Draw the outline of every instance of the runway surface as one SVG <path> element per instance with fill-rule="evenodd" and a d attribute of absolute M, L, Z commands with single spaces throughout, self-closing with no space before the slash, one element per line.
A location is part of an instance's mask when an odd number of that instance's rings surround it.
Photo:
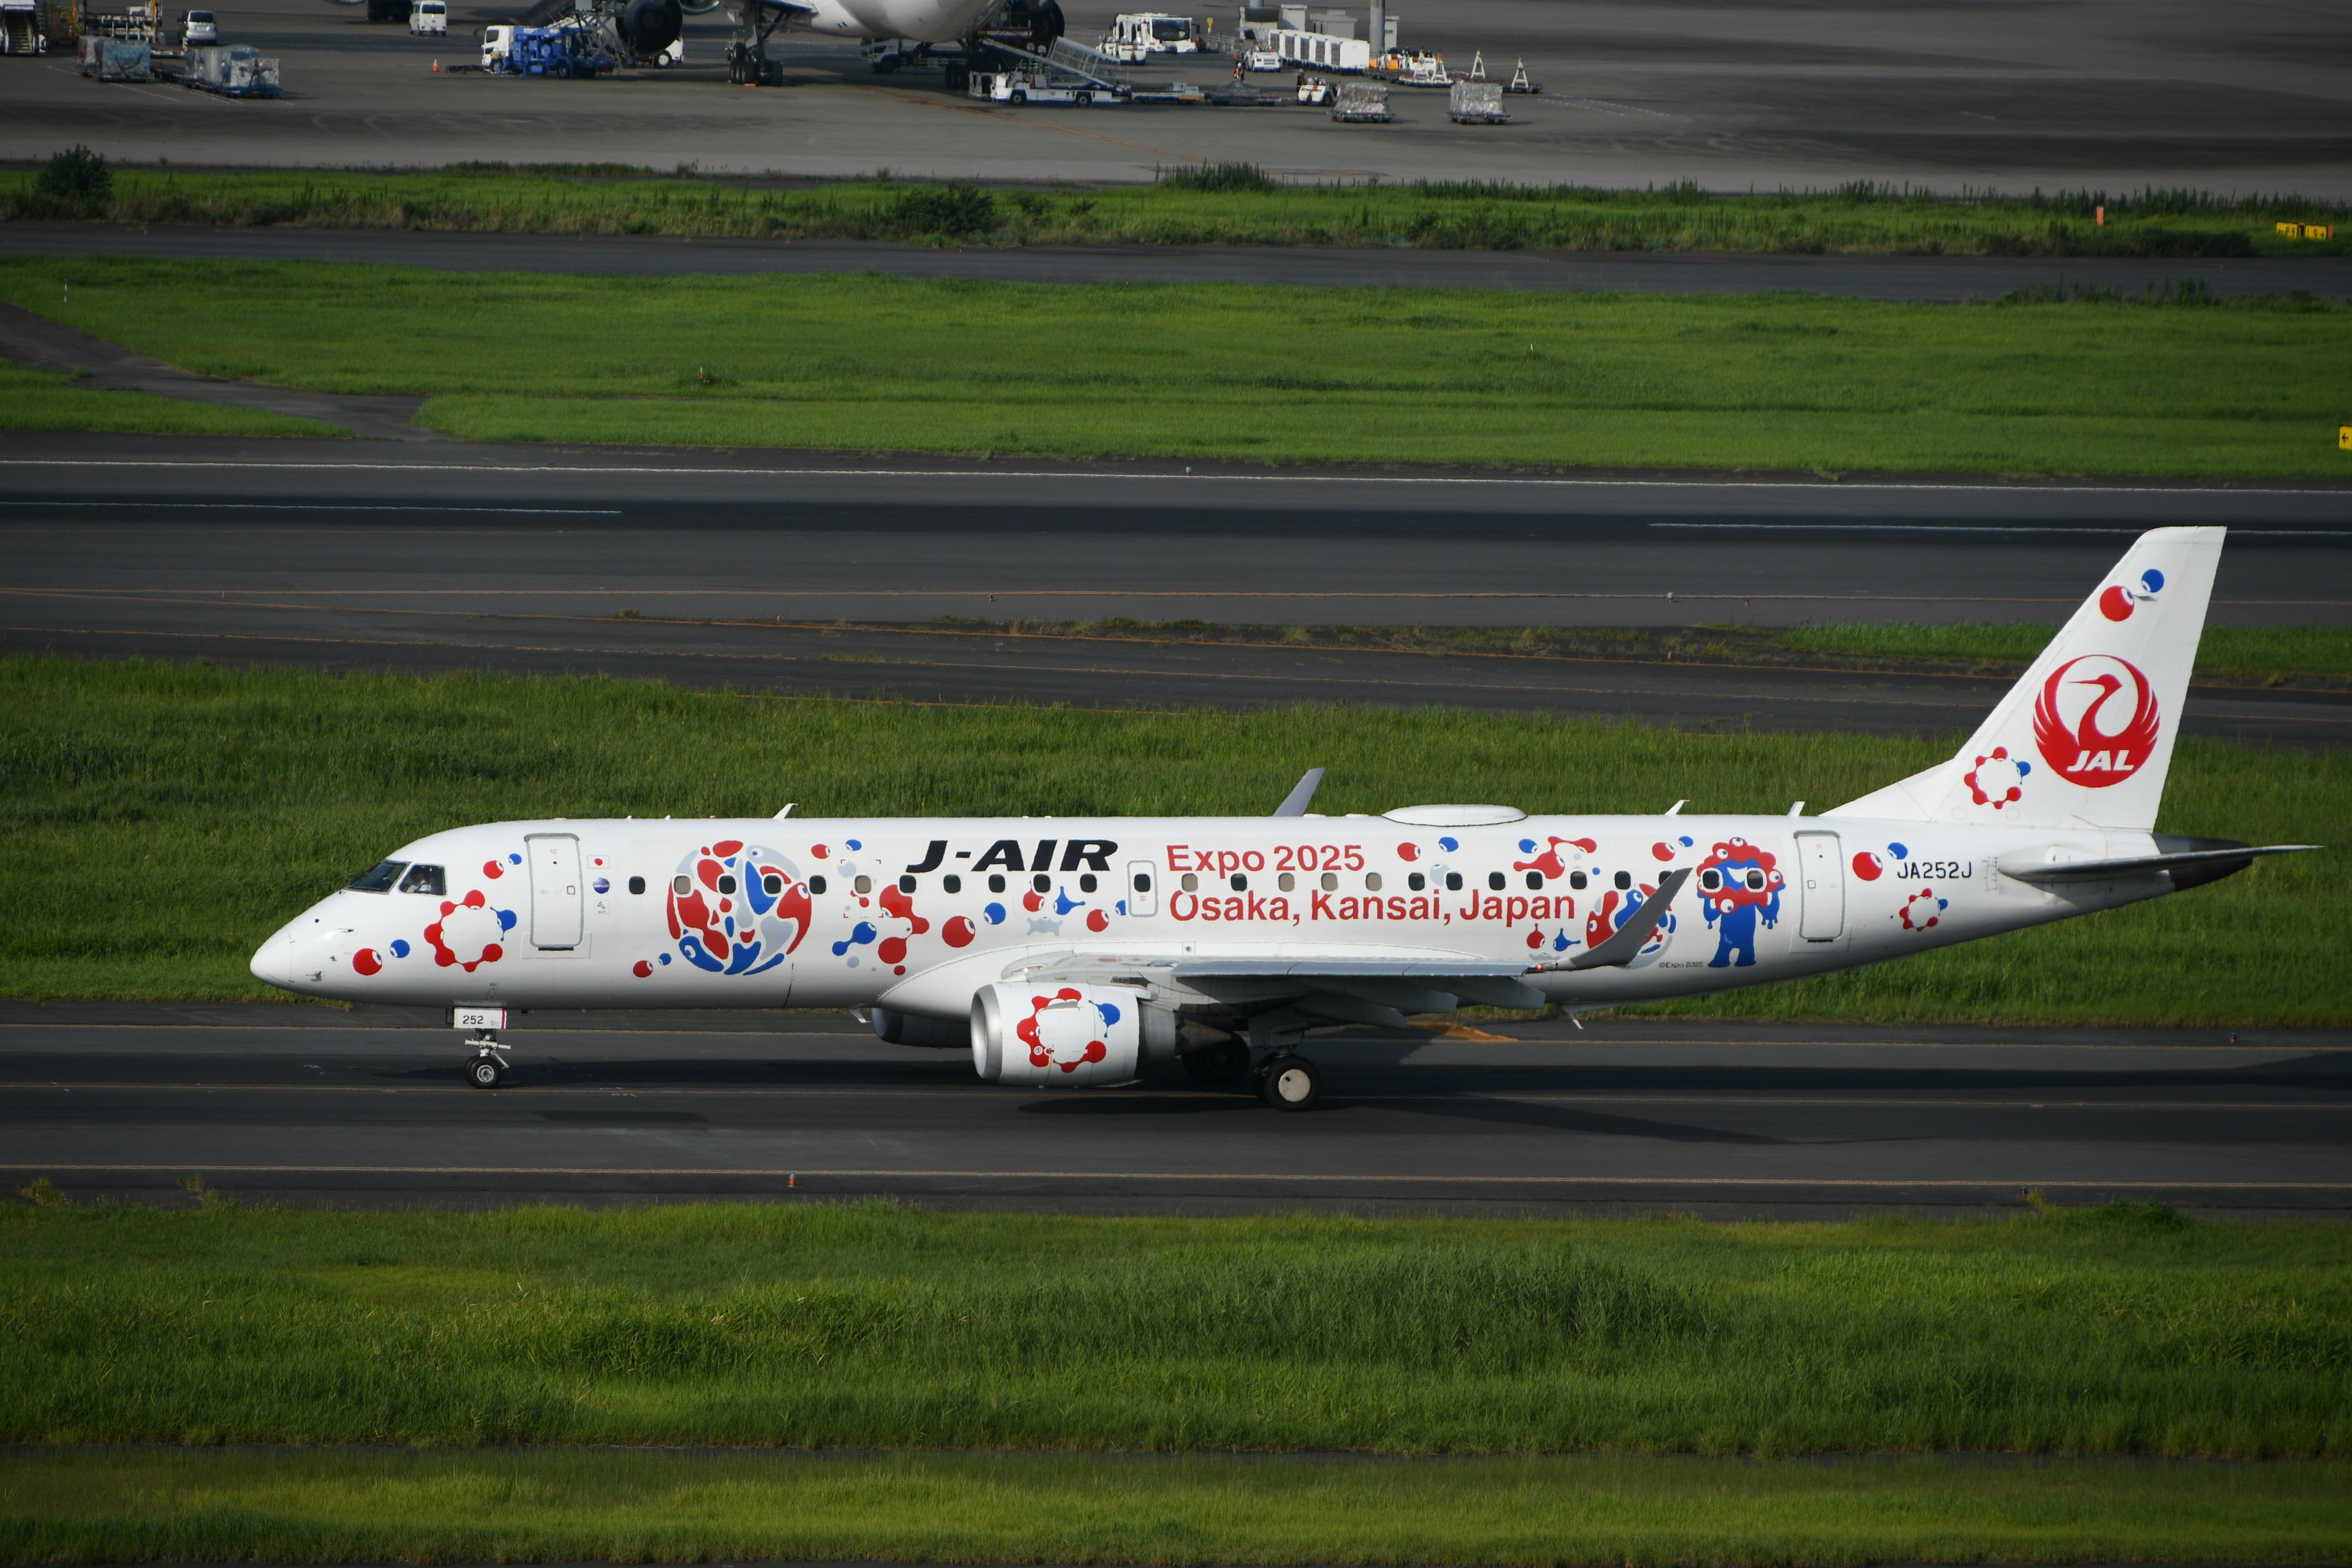
<path fill-rule="evenodd" d="M 1681 252 L 1500 251 L 1185 246 L 945 247 L 877 242 L 803 242 L 621 236 L 576 237 L 371 230 L 14 223 L 0 226 L 0 258 L 106 255 L 164 260 L 296 260 L 392 264 L 441 270 L 652 276 L 877 272 L 899 277 L 1074 284 L 1236 284 L 1680 294 L 1749 294 L 1790 291 L 1906 302 L 1993 300 L 2012 291 L 2089 286 L 2135 295 L 2194 279 L 2223 297 L 2305 292 L 2335 299 L 2352 294 L 2352 257 L 2185 258 L 1748 255 Z"/>
<path fill-rule="evenodd" d="M 419 167 L 467 160 L 840 176 L 874 174 L 1134 182 L 1186 163 L 1249 161 L 1294 181 L 1477 180 L 1633 187 L 1693 179 L 1714 191 L 1830 189 L 1853 180 L 2011 191 L 2193 189 L 2352 197 L 2352 13 L 2340 6 L 2228 0 L 2080 0 L 2065 5 L 1950 0 L 1892 8 L 1850 1 L 1729 0 L 1664 6 L 1624 0 L 1463 0 L 1399 7 L 1403 43 L 1505 71 L 1522 57 L 1545 93 L 1511 101 L 1508 126 L 1453 126 L 1442 93 L 1397 92 L 1390 126 L 1341 126 L 1318 110 L 1136 106 L 1088 110 L 995 109 L 942 92 L 937 72 L 871 76 L 850 46 L 791 38 L 792 88 L 742 91 L 724 86 L 722 17 L 688 21 L 687 68 L 592 83 L 505 80 L 432 70 L 473 56 L 475 26 L 514 18 L 519 5 L 453 4 L 447 38 L 418 38 L 316 0 L 244 0 L 226 15 L 226 41 L 256 44 L 283 62 L 285 99 L 236 103 L 164 85 L 101 84 L 79 78 L 69 56 L 0 61 L 0 157 L 31 161 L 79 142 L 115 159 L 174 165 Z M 1071 33 L 1096 38 L 1124 0 L 1066 0 Z M 1214 84 L 1231 67 L 1215 59 L 1165 72 Z"/>
<path fill-rule="evenodd" d="M 1803 622 L 2063 620 L 2140 529 L 2165 521 L 2231 524 L 2211 618 L 2232 625 L 2346 624 L 2352 607 L 2352 496 L 2339 489 L 1444 477 L 1150 465 L 1093 468 L 508 447 L 0 436 L 0 526 L 11 567 L 0 583 L 0 635 L 10 652 L 248 661 L 318 668 L 595 672 L 754 690 L 957 702 L 1021 700 L 1148 709 L 1328 701 L 1648 719 L 1687 726 L 1918 732 L 1970 728 L 2007 682 L 1954 674 L 1302 647 L 1287 628 L 1326 626 L 1780 627 Z M 2341 692 L 2198 689 L 2187 707 L 2188 731 L 2332 748 L 2352 739 L 2352 700 Z M 1120 619 L 1267 627 L 1253 647 L 1161 641 Z M 1093 624 L 1085 637 L 1037 635 L 1038 622 Z"/>
<path fill-rule="evenodd" d="M 1885 1208 L 2014 1207 L 2035 1186 L 2063 1204 L 2154 1198 L 2201 1210 L 2284 1215 L 2352 1211 L 2352 1036 L 2217 1032 L 1899 1029 L 1597 1019 L 1580 1035 L 1563 1023 L 1482 1025 L 1486 1039 L 1393 1037 L 1365 1030 L 1310 1047 L 1327 1074 L 1324 1107 L 1289 1116 L 1167 1068 L 1129 1089 L 1029 1092 L 978 1083 L 966 1053 L 885 1047 L 844 1015 L 533 1015 L 510 1034 L 511 1085 L 492 1093 L 462 1087 L 457 1037 L 425 1015 L 247 1005 L 208 1008 L 10 1004 L 0 1014 L 0 1166 L 17 1184 L 45 1173 L 71 1196 L 186 1203 L 185 1174 L 248 1200 L 376 1205 L 903 1196 L 953 1205 L 1107 1210 L 1249 1211 L 1311 1205 L 1517 1212 L 1671 1207 L 1718 1215 L 1810 1215 Z"/>

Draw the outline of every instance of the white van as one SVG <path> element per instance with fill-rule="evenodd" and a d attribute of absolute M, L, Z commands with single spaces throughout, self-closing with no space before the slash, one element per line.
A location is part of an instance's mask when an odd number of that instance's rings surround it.
<path fill-rule="evenodd" d="M 413 36 L 446 36 L 447 29 L 447 11 L 446 0 L 413 0 L 409 19 L 409 30 Z"/>

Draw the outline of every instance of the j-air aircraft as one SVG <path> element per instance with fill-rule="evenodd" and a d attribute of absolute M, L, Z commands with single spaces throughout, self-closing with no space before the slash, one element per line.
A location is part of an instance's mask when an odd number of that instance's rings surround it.
<path fill-rule="evenodd" d="M 444 831 L 410 843 L 285 926 L 253 955 L 252 972 L 269 984 L 317 997 L 439 1006 L 468 1037 L 470 1081 L 494 1089 L 509 1068 L 508 1015 L 534 1008 L 858 1008 L 885 1042 L 969 1049 L 981 1079 L 1024 1086 L 1112 1086 L 1173 1058 L 1204 1081 L 1255 1080 L 1270 1106 L 1301 1111 L 1318 1102 L 1321 1074 L 1298 1047 L 1311 1030 L 1355 1024 L 1390 1026 L 1470 1004 L 1576 1012 L 1838 971 L 2186 890 L 2294 848 L 2152 832 L 2225 530 L 2167 528 L 2144 533 L 1964 746 L 1945 762 L 1825 813 L 1753 816 L 1532 816 L 1504 805 L 1429 805 L 1336 817 L 1307 814 L 1318 768 L 1268 818 L 802 818 L 515 821 Z"/>

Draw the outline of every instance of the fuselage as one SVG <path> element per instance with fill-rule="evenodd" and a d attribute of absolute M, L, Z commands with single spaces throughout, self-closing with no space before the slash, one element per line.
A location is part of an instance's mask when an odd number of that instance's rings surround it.
<path fill-rule="evenodd" d="M 810 0 L 811 13 L 793 25 L 831 37 L 866 38 L 905 38 L 926 42 L 950 42 L 965 37 L 992 7 L 996 0 Z"/>
<path fill-rule="evenodd" d="M 2157 874 L 2044 889 L 2000 870 L 2151 853 L 2149 834 L 1777 816 L 1520 816 L 1492 808 L 1415 808 L 1394 817 L 562 820 L 491 824 L 435 834 L 401 847 L 361 886 L 335 892 L 283 927 L 254 957 L 257 976 L 298 993 L 352 1001 L 515 1007 L 884 1007 L 947 1021 L 964 1017 L 976 990 L 1046 959 L 1086 954 L 1255 955 L 1517 963 L 1548 999 L 1577 1009 L 1715 991 L 1870 963 L 2158 895 L 2171 886 Z M 1545 970 L 1607 940 L 1678 867 L 1693 870 L 1654 937 L 1622 967 Z"/>

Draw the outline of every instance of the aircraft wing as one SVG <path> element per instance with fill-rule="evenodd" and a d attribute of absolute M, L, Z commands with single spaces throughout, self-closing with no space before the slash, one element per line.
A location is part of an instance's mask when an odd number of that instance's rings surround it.
<path fill-rule="evenodd" d="M 1197 957 L 1177 954 L 1072 954 L 1027 966 L 1020 978 L 1041 981 L 1145 984 L 1172 995 L 1265 1009 L 1290 1008 L 1331 1019 L 1402 1026 L 1408 1014 L 1449 1012 L 1466 1003 L 1530 1010 L 1545 1005 L 1546 996 L 1523 980 L 1528 964 L 1431 952 L 1384 955 L 1277 953 L 1260 957 Z"/>
<path fill-rule="evenodd" d="M 2243 868 L 2256 857 L 2315 850 L 2324 847 L 2311 845 L 2238 846 L 2140 857 L 2011 867 L 2003 863 L 2000 868 L 2004 876 L 2039 885 L 2113 879 L 2161 870 L 2210 868 L 2218 877 Z"/>

